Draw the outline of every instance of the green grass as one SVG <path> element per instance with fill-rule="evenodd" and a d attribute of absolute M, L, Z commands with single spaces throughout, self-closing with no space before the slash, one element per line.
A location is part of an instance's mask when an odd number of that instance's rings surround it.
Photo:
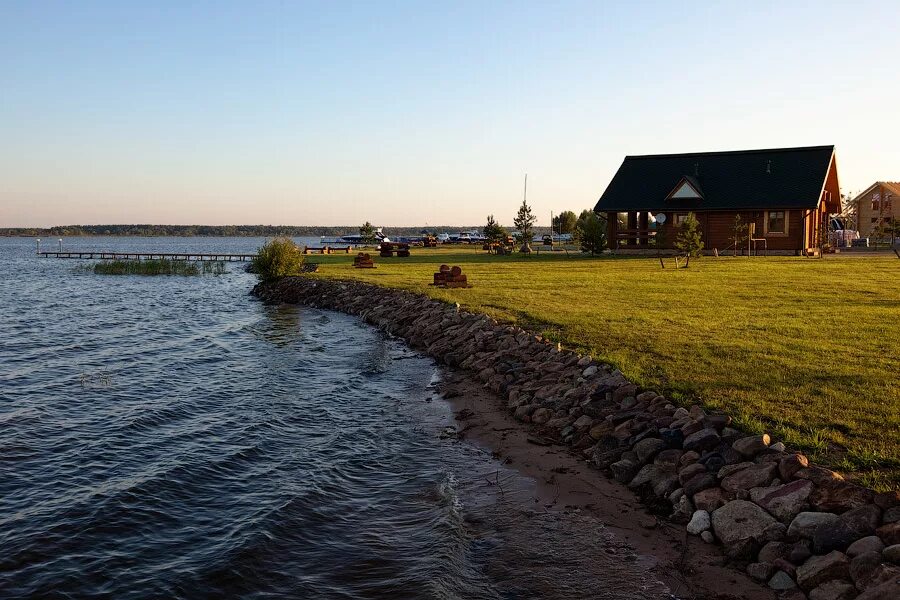
<path fill-rule="evenodd" d="M 227 272 L 224 261 L 197 261 L 158 259 L 150 260 L 119 260 L 103 261 L 81 267 L 82 270 L 105 275 L 178 275 L 187 276 L 205 274 L 223 274 Z"/>
<path fill-rule="evenodd" d="M 728 411 L 742 428 L 752 432 L 768 431 L 814 458 L 881 489 L 900 487 L 900 261 L 895 256 L 829 256 L 824 260 L 793 257 L 707 257 L 692 261 L 690 269 L 661 269 L 656 258 L 597 258 L 557 255 L 499 257 L 469 248 L 414 249 L 411 258 L 376 258 L 377 270 L 353 270 L 350 256 L 322 256 L 319 277 L 351 278 L 422 293 L 534 329 L 570 347 L 614 364 L 637 383 L 662 389 L 679 403 L 699 401 L 708 407 Z M 473 288 L 448 290 L 429 287 L 433 273 L 441 263 L 461 265 Z"/>

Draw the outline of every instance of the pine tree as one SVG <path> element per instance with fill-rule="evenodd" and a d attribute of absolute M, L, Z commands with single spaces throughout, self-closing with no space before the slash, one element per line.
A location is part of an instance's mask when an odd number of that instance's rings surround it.
<path fill-rule="evenodd" d="M 585 211 L 578 220 L 577 235 L 581 248 L 582 252 L 588 252 L 593 255 L 601 253 L 607 247 L 606 230 L 606 220 L 600 217 L 592 211 Z"/>
<path fill-rule="evenodd" d="M 516 228 L 520 232 L 522 245 L 520 249 L 521 252 L 531 252 L 530 243 L 533 236 L 533 228 L 536 218 L 532 213 L 531 208 L 524 199 L 513 222 Z"/>
<path fill-rule="evenodd" d="M 682 222 L 680 230 L 676 239 L 675 246 L 676 250 L 684 254 L 687 259 L 685 267 L 689 267 L 689 261 L 691 257 L 697 257 L 701 256 L 704 245 L 701 237 L 701 233 L 699 223 L 693 213 L 689 213 L 686 219 Z"/>
<path fill-rule="evenodd" d="M 486 224 L 483 229 L 483 235 L 489 243 L 505 243 L 508 234 L 505 228 L 499 225 L 495 220 L 493 215 L 488 215 Z"/>
<path fill-rule="evenodd" d="M 749 224 L 744 224 L 740 214 L 736 214 L 732 227 L 732 237 L 734 244 L 734 256 L 737 256 L 739 251 L 742 247 L 743 242 L 748 239 Z"/>
<path fill-rule="evenodd" d="M 367 245 L 373 244 L 376 239 L 375 231 L 371 223 L 367 221 L 364 225 L 359 228 L 359 234 L 363 243 Z"/>

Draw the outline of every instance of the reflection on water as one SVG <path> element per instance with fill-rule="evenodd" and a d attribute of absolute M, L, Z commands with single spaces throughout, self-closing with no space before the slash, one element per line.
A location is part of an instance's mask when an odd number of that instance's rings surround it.
<path fill-rule="evenodd" d="M 262 306 L 246 295 L 254 280 L 234 267 L 228 276 L 185 278 L 73 276 L 64 261 L 36 260 L 29 240 L 0 240 L 0 276 L 7 282 L 0 333 L 0 597 L 204 598 L 208 597 L 359 598 L 653 598 L 661 589 L 644 567 L 621 558 L 631 551 L 611 538 L 591 516 L 536 510 L 533 481 L 503 467 L 485 449 L 439 435 L 452 421 L 448 406 L 431 395 L 437 373 L 432 362 L 351 317 L 310 309 Z M 246 240 L 197 240 L 196 250 L 236 250 Z M 139 240 L 119 240 L 120 249 Z"/>

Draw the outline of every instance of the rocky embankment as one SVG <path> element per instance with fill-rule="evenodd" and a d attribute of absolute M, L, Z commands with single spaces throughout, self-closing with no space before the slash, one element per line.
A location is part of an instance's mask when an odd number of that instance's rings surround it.
<path fill-rule="evenodd" d="M 809 462 L 807 458 L 766 435 L 747 435 L 731 427 L 728 415 L 708 414 L 699 406 L 677 407 L 656 391 L 639 388 L 611 367 L 562 348 L 522 329 L 418 295 L 361 283 L 298 277 L 256 286 L 252 292 L 264 301 L 303 304 L 356 315 L 452 367 L 466 370 L 505 401 L 516 419 L 533 427 L 536 435 L 570 446 L 571 450 L 641 495 L 652 510 L 665 512 L 671 521 L 685 525 L 687 532 L 719 545 L 736 567 L 789 598 L 883 600 L 900 598 L 900 492 L 878 493 L 846 481 L 840 474 Z"/>

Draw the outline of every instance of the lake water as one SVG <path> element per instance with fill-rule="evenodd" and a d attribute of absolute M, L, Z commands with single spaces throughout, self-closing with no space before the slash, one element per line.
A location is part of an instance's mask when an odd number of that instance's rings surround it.
<path fill-rule="evenodd" d="M 305 308 L 265 306 L 247 295 L 255 280 L 233 262 L 227 275 L 191 277 L 102 276 L 73 270 L 76 261 L 36 258 L 33 239 L 0 239 L 0 598 L 45 598 L 645 598 L 660 587 L 644 565 L 610 557 L 611 536 L 589 516 L 534 509 L 534 481 L 499 464 L 484 447 L 440 435 L 453 421 L 450 407 L 431 390 L 440 373 L 433 362 L 349 316 Z M 84 238 L 63 240 L 63 249 L 243 252 L 255 250 L 263 240 L 242 238 Z M 488 480 L 504 480 L 503 495 Z"/>

